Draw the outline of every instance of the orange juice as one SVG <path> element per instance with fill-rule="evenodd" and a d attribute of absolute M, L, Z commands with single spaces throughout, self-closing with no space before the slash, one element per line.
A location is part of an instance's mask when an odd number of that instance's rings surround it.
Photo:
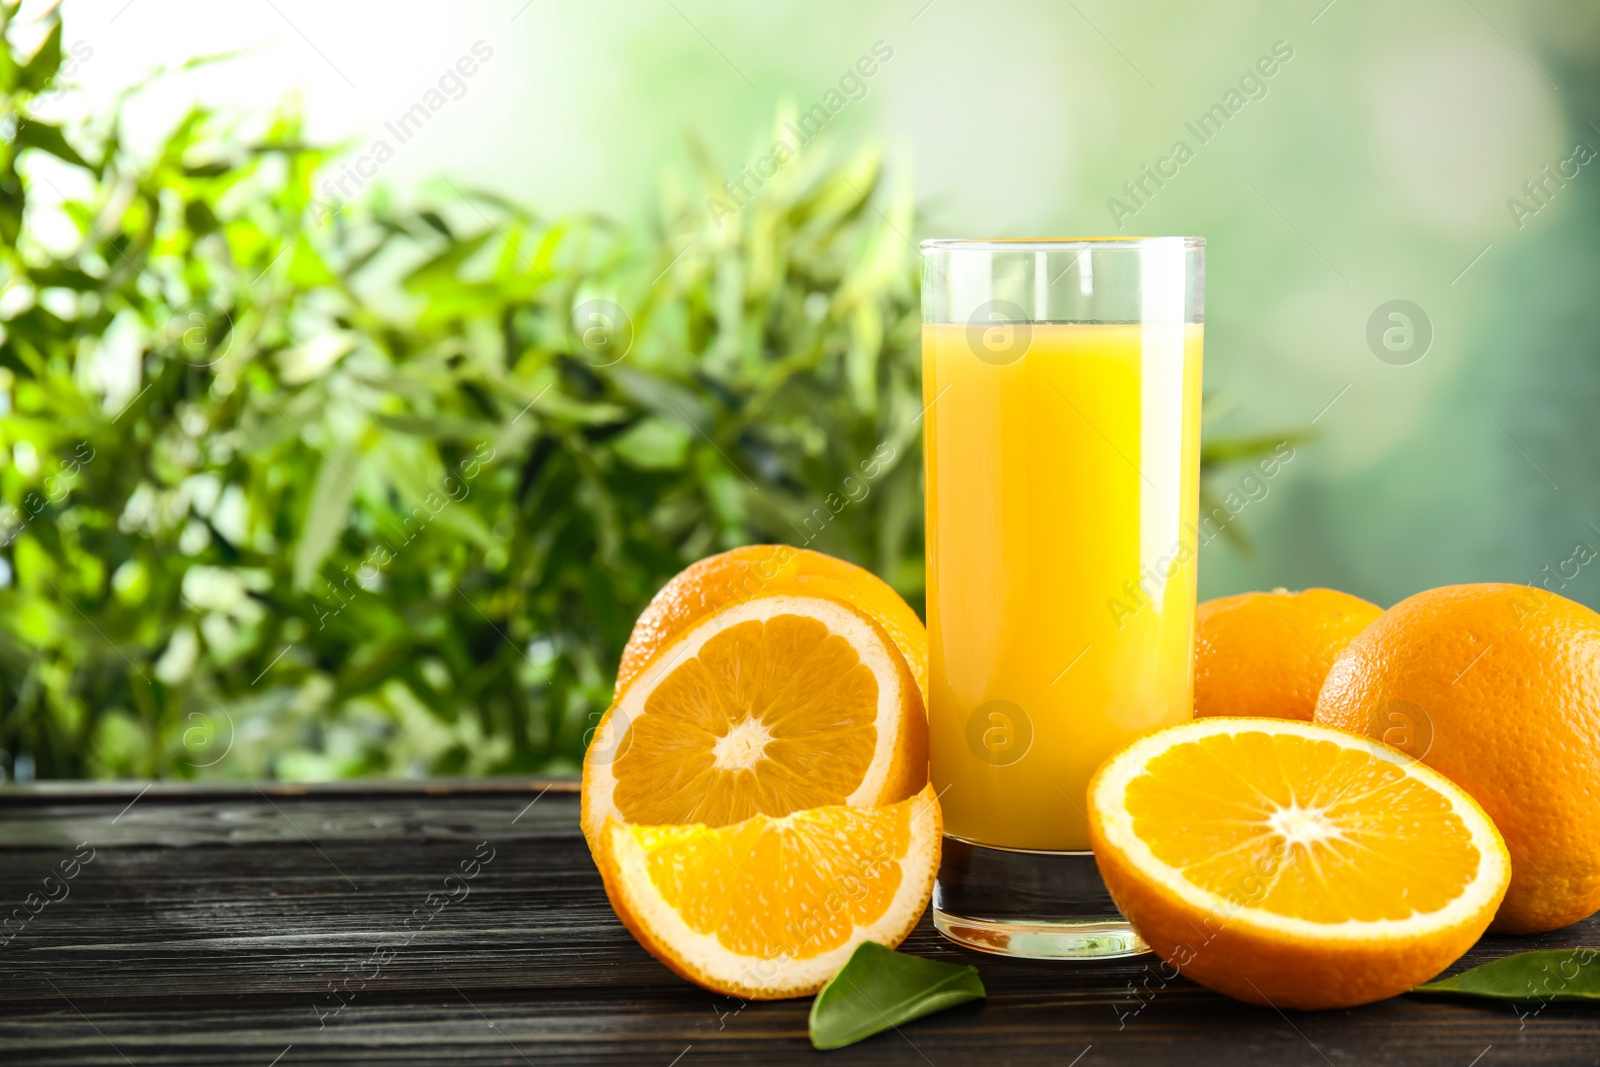
<path fill-rule="evenodd" d="M 931 670 L 930 737 L 934 785 L 939 790 L 947 834 L 986 846 L 1053 851 L 1088 849 L 1084 800 L 1089 776 L 1106 757 L 1142 733 L 1192 717 L 1192 635 L 1195 607 L 1202 327 L 1196 324 L 1140 325 L 1035 323 L 1022 356 L 999 364 L 975 356 L 969 326 L 925 324 L 923 338 L 928 555 L 927 598 Z"/>

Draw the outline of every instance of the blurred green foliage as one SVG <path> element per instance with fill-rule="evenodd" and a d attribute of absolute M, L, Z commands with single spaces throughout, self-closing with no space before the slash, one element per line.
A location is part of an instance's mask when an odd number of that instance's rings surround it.
<path fill-rule="evenodd" d="M 630 232 L 596 218 L 542 219 L 514 203 L 456 188 L 420 207 L 326 200 L 318 170 L 330 153 L 306 143 L 292 111 L 250 135 L 197 109 L 151 154 L 124 148 L 118 111 L 66 130 L 34 116 L 61 63 L 59 25 L 32 55 L 0 50 L 7 133 L 0 158 L 0 734 L 7 772 L 49 776 L 322 778 L 326 776 L 570 772 L 609 697 L 615 665 L 636 613 L 670 575 L 704 554 L 757 540 L 800 543 L 871 566 L 919 607 L 922 594 L 919 333 L 910 195 L 886 187 L 874 150 L 836 166 L 816 153 L 790 162 L 747 207 L 715 225 L 693 191 L 667 189 L 656 232 Z M 692 188 L 722 185 L 708 166 Z"/>

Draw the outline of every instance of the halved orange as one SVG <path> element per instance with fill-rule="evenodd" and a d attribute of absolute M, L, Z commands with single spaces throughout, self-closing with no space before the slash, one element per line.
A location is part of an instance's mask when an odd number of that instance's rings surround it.
<path fill-rule="evenodd" d="M 592 849 L 606 818 L 645 825 L 698 823 L 722 827 L 760 814 L 774 816 L 826 805 L 878 806 L 914 795 L 927 781 L 927 724 L 918 686 L 896 644 L 875 619 L 850 604 L 826 595 L 759 596 L 723 607 L 673 635 L 621 685 L 584 758 L 581 822 Z"/>
<path fill-rule="evenodd" d="M 912 931 L 929 902 L 938 863 L 942 818 L 931 785 L 914 797 L 880 808 L 829 806 L 775 818 L 760 815 L 719 829 L 698 825 L 640 826 L 607 820 L 598 837 L 595 854 L 613 909 L 643 947 L 679 975 L 715 991 L 751 999 L 772 999 L 813 994 L 838 972 L 861 941 L 872 940 L 894 948 Z"/>
<path fill-rule="evenodd" d="M 1462 955 L 1486 929 L 1510 882 L 1509 853 L 1491 820 L 1464 790 L 1399 750 L 1349 733 L 1294 720 L 1215 717 L 1176 726 L 1141 738 L 1103 764 L 1089 784 L 1089 828 L 1097 864 L 1115 902 L 1152 948 L 1181 973 L 1203 985 L 1250 1003 L 1308 1009 L 1351 1006 L 1398 994 L 1432 977 Z"/>

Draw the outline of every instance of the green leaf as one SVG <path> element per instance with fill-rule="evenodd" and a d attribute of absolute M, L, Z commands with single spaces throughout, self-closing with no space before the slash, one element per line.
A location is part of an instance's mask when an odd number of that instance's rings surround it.
<path fill-rule="evenodd" d="M 16 88 L 20 67 L 9 48 L 0 48 L 0 92 L 9 93 Z"/>
<path fill-rule="evenodd" d="M 1579 947 L 1573 949 L 1530 951 L 1498 959 L 1452 976 L 1415 987 L 1413 993 L 1463 996 L 1526 1002 L 1564 1002 L 1600 1000 L 1600 949 Z"/>
<path fill-rule="evenodd" d="M 210 65 L 223 63 L 247 55 L 249 50 L 245 49 L 234 49 L 192 57 L 183 62 L 179 69 L 187 71 Z"/>
<path fill-rule="evenodd" d="M 62 24 L 58 20 L 52 27 L 45 41 L 33 56 L 18 71 L 20 85 L 25 89 L 36 92 L 45 89 L 60 67 L 62 55 L 61 50 Z"/>
<path fill-rule="evenodd" d="M 184 214 L 186 227 L 197 237 L 205 236 L 219 229 L 221 224 L 209 206 L 203 200 L 192 200 L 186 203 Z"/>
<path fill-rule="evenodd" d="M 1303 443 L 1311 439 L 1314 434 L 1304 431 L 1287 431 L 1282 433 L 1208 439 L 1203 445 L 1201 453 L 1202 464 L 1208 468 L 1215 465 L 1254 459 L 1272 453 L 1282 445 L 1293 445 Z"/>
<path fill-rule="evenodd" d="M 860 944 L 842 970 L 817 994 L 811 1010 L 809 1027 L 812 1045 L 820 1051 L 848 1046 L 876 1033 L 950 1007 L 987 996 L 977 970 L 971 965 L 951 965 L 895 952 L 880 944 L 870 941 Z"/>
<path fill-rule="evenodd" d="M 686 461 L 690 439 L 689 432 L 679 425 L 659 418 L 651 417 L 641 420 L 612 442 L 612 448 L 623 462 L 638 470 L 661 471 L 682 469 Z"/>
<path fill-rule="evenodd" d="M 388 415 L 380 413 L 373 417 L 378 424 L 400 432 L 439 441 L 466 441 L 475 443 L 492 437 L 499 428 L 497 424 L 479 419 L 447 416 L 425 417 L 410 415 Z"/>
<path fill-rule="evenodd" d="M 101 288 L 104 281 L 75 267 L 59 264 L 52 264 L 35 269 L 29 273 L 33 284 L 39 288 L 64 288 L 79 291 L 95 291 Z"/>
<path fill-rule="evenodd" d="M 492 232 L 486 232 L 464 240 L 452 242 L 441 252 L 415 268 L 402 279 L 402 284 L 408 291 L 419 292 L 458 282 L 458 272 L 463 264 L 470 258 L 493 236 Z"/>
<path fill-rule="evenodd" d="M 299 589 L 307 589 L 328 553 L 333 549 L 346 525 L 355 487 L 352 473 L 356 456 L 351 449 L 338 449 L 331 455 L 325 456 L 317 475 L 300 538 L 295 551 L 293 566 L 294 585 Z"/>
<path fill-rule="evenodd" d="M 297 285 L 312 288 L 335 283 L 337 278 L 302 232 L 294 238 L 294 249 L 287 272 L 288 280 Z"/>
<path fill-rule="evenodd" d="M 447 223 L 438 213 L 430 210 L 423 210 L 417 214 L 420 219 L 448 240 L 454 241 L 454 235 Z"/>
<path fill-rule="evenodd" d="M 26 119 L 19 121 L 14 141 L 18 148 L 33 148 L 43 151 L 67 162 L 88 169 L 95 169 L 66 141 L 59 127 Z"/>

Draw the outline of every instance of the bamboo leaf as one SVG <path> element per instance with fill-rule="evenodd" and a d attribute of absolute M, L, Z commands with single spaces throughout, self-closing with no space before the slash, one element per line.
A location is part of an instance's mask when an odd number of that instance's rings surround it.
<path fill-rule="evenodd" d="M 263 777 L 299 773 L 558 773 L 578 767 L 588 726 L 609 702 L 614 670 L 634 618 L 669 577 L 704 554 L 755 541 L 805 542 L 873 568 L 920 607 L 924 581 L 919 413 L 922 409 L 915 255 L 900 235 L 917 230 L 909 189 L 885 196 L 880 155 L 869 145 L 841 164 L 820 139 L 720 226 L 698 194 L 668 190 L 656 215 L 627 226 L 581 214 L 550 220 L 488 193 L 456 212 L 457 189 L 399 204 L 376 183 L 332 210 L 332 147 L 310 143 L 294 105 L 244 128 L 196 106 L 148 154 L 123 147 L 120 112 L 141 86 L 119 93 L 93 121 L 63 125 L 26 120 L 50 54 L 23 55 L 0 41 L 0 85 L 21 124 L 17 144 L 87 168 L 87 186 L 59 205 L 82 239 L 70 250 L 40 228 L 27 180 L 0 180 L 0 234 L 21 280 L 52 293 L 8 317 L 0 357 L 0 438 L 6 445 L 0 523 L 14 571 L 0 598 L 1 762 L 31 754 L 38 777 Z M 238 742 L 215 768 L 188 761 L 177 707 L 213 700 L 239 724 Z M 631 348 L 614 364 L 581 349 L 572 318 L 585 299 L 604 296 L 629 317 Z M 197 609 L 183 594 L 195 571 L 258 575 L 228 612 Z M 1207 465 L 1261 461 L 1261 441 L 1208 441 Z M 206 359 L 180 359 L 173 332 L 194 321 L 212 324 Z M 112 386 L 89 362 L 131 369 Z"/>
<path fill-rule="evenodd" d="M 17 78 L 22 88 L 35 92 L 45 89 L 59 69 L 62 55 L 61 50 L 62 25 L 58 19 L 51 28 L 44 42 L 28 62 L 19 68 Z"/>
<path fill-rule="evenodd" d="M 638 422 L 626 432 L 611 442 L 611 447 L 624 462 L 636 469 L 650 471 L 665 471 L 681 469 L 686 462 L 690 440 L 689 432 L 681 426 L 659 418 L 646 418 Z"/>
<path fill-rule="evenodd" d="M 14 143 L 19 148 L 32 148 L 45 152 L 71 164 L 91 170 L 96 169 L 68 143 L 58 127 L 28 119 L 18 120 Z"/>
<path fill-rule="evenodd" d="M 307 589 L 343 531 L 348 520 L 350 506 L 355 490 L 355 461 L 357 457 L 353 450 L 341 447 L 324 456 L 314 484 L 294 556 L 293 577 L 295 587 L 302 590 Z"/>
<path fill-rule="evenodd" d="M 1206 441 L 1202 446 L 1201 460 L 1204 467 L 1254 459 L 1271 454 L 1281 446 L 1299 444 L 1309 440 L 1315 435 L 1308 431 L 1285 431 L 1280 433 L 1232 437 L 1214 438 Z"/>

